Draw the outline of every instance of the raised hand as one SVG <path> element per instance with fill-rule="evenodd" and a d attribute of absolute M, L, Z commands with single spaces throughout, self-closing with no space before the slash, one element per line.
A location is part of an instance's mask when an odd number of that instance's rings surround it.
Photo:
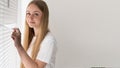
<path fill-rule="evenodd" d="M 11 36 L 14 41 L 14 43 L 16 47 L 20 47 L 21 45 L 21 33 L 19 29 L 17 28 L 13 28 L 13 31 Z"/>

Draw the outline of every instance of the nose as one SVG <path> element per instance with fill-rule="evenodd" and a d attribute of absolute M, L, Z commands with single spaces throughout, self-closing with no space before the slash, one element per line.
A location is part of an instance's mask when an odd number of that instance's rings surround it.
<path fill-rule="evenodd" d="M 27 22 L 32 22 L 34 20 L 34 16 L 32 14 L 27 16 L 26 17 Z"/>
<path fill-rule="evenodd" d="M 29 17 L 29 19 L 33 20 L 34 16 L 32 13 Z"/>

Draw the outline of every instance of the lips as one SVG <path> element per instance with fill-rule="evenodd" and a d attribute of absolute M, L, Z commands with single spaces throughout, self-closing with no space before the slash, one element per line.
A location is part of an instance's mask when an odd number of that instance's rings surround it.
<path fill-rule="evenodd" d="M 28 22 L 29 27 L 33 28 L 35 26 L 35 22 Z"/>
<path fill-rule="evenodd" d="M 36 22 L 31 22 L 29 23 L 34 24 Z"/>

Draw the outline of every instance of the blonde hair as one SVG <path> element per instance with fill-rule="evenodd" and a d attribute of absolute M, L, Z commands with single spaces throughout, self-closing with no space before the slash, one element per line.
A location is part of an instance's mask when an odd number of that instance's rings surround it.
<path fill-rule="evenodd" d="M 33 61 L 35 61 L 38 53 L 40 49 L 40 45 L 45 36 L 49 30 L 48 28 L 49 16 L 49 12 L 47 4 L 42 0 L 35 0 L 31 1 L 28 5 L 28 6 L 32 4 L 36 5 L 42 12 L 41 22 L 39 23 L 41 23 L 40 26 L 39 33 L 38 31 L 39 34 L 35 41 L 34 45 L 32 49 L 31 57 Z M 25 30 L 24 35 L 23 46 L 26 52 L 28 50 L 30 43 L 34 35 L 34 31 L 33 28 L 30 28 L 27 23 L 26 21 L 25 24 Z M 25 68 L 22 62 L 21 63 L 21 68 Z"/>

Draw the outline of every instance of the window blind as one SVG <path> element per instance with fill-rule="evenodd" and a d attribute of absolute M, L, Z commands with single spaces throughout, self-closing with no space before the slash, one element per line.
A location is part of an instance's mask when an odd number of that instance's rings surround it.
<path fill-rule="evenodd" d="M 11 30 L 3 26 L 0 26 L 0 68 L 16 68 L 16 48 L 14 46 L 13 42 L 11 38 Z M 18 5 L 18 0 L 0 0 L 0 24 L 4 25 L 15 24 L 17 23 L 17 11 L 18 7 L 17 9 Z"/>

